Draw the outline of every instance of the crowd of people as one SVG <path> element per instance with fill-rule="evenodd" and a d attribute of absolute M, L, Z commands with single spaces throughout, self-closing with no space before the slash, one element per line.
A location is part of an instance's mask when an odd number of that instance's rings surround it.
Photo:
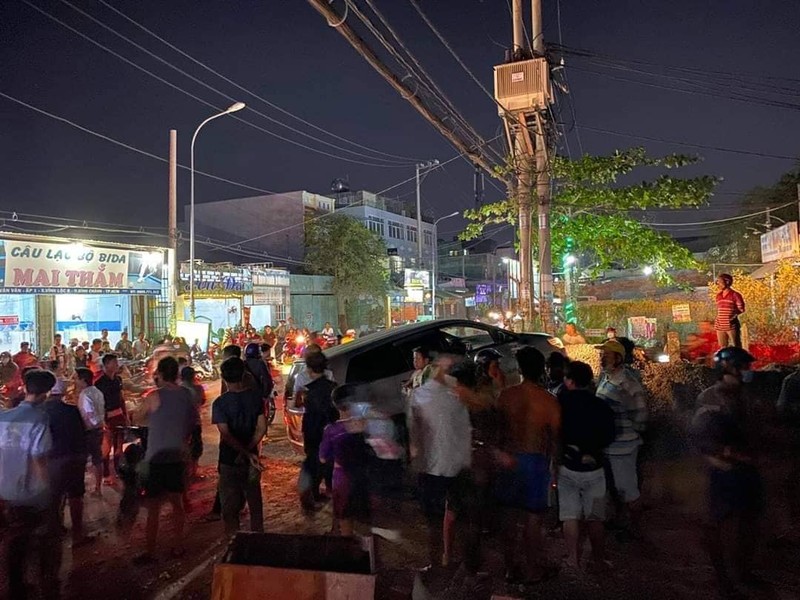
<path fill-rule="evenodd" d="M 620 541 L 641 539 L 647 529 L 643 522 L 639 455 L 649 420 L 646 399 L 628 339 L 613 337 L 599 345 L 601 373 L 554 350 L 547 358 L 533 347 L 520 347 L 514 356 L 521 381 L 512 381 L 499 352 L 487 347 L 468 359 L 466 347 L 456 340 L 437 350 L 420 346 L 413 351 L 414 372 L 403 388 L 408 412 L 400 421 L 371 411 L 364 385 L 335 383 L 322 347 L 311 343 L 304 350 L 305 367 L 295 381 L 293 401 L 305 410 L 302 428 L 306 457 L 299 476 L 300 503 L 308 515 L 330 500 L 332 508 L 331 534 L 352 535 L 372 523 L 375 464 L 399 463 L 416 474 L 416 489 L 427 525 L 430 566 L 450 566 L 460 557 L 458 585 L 468 591 L 485 567 L 484 542 L 488 531 L 502 531 L 507 581 L 529 586 L 566 570 L 605 573 L 613 569 L 604 549 L 610 521 Z M 0 490 L 7 544 L 10 597 L 26 598 L 25 570 L 35 551 L 45 597 L 58 597 L 58 572 L 65 510 L 69 510 L 73 548 L 93 543 L 82 527 L 87 464 L 95 496 L 120 476 L 133 503 L 117 515 L 120 527 L 131 528 L 141 501 L 147 512 L 145 546 L 134 562 L 142 565 L 156 561 L 165 544 L 158 545 L 161 509 L 168 503 L 175 534 L 166 545 L 173 556 L 181 556 L 188 486 L 202 450 L 200 411 L 205 403 L 204 389 L 195 382 L 193 369 L 169 354 L 159 358 L 153 374 L 155 389 L 130 415 L 124 399 L 117 354 L 103 353 L 100 373 L 76 365 L 69 380 L 57 352 L 42 369 L 31 361 L 22 375 L 24 396 L 17 407 L 0 412 Z M 705 531 L 706 545 L 724 591 L 737 595 L 757 581 L 751 570 L 764 498 L 753 436 L 753 408 L 747 385 L 751 380 L 753 357 L 739 347 L 725 347 L 715 354 L 716 383 L 700 395 L 687 435 L 705 461 L 708 471 L 710 524 Z M 248 507 L 250 531 L 264 531 L 261 444 L 267 430 L 268 402 L 274 387 L 269 366 L 274 357 L 270 344 L 249 342 L 244 349 L 233 343 L 222 349 L 220 396 L 211 403 L 211 422 L 219 433 L 217 500 L 208 520 L 221 520 L 229 537 L 239 531 L 244 507 Z M 543 531 L 546 516 L 556 510 L 568 553 L 563 561 L 554 559 Z M 799 378 L 795 375 L 787 379 L 778 405 L 790 415 L 800 410 Z M 147 425 L 143 444 L 125 444 L 133 422 Z M 132 478 L 130 447 L 142 452 Z M 584 539 L 588 538 L 591 553 L 583 557 Z"/>

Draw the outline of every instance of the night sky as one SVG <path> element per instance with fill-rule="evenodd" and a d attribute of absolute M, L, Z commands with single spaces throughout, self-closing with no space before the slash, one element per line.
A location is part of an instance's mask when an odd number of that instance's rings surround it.
<path fill-rule="evenodd" d="M 565 57 L 577 127 L 573 127 L 572 107 L 562 96 L 559 112 L 571 153 L 600 153 L 639 144 L 656 153 L 683 151 L 705 155 L 704 163 L 688 172 L 718 175 L 725 179 L 709 209 L 669 215 L 659 212 L 657 221 L 695 221 L 730 216 L 741 193 L 756 185 L 769 185 L 794 162 L 601 134 L 588 128 L 778 155 L 797 156 L 800 125 L 800 2 L 792 0 L 706 2 L 629 0 L 560 0 L 560 22 L 556 0 L 544 0 L 545 39 L 623 61 L 624 69 L 611 69 L 592 60 Z M 198 60 L 269 101 L 326 130 L 382 152 L 414 159 L 449 159 L 457 153 L 303 0 L 107 0 L 110 4 Z M 97 1 L 69 0 L 78 8 L 224 94 L 215 93 L 159 62 L 58 0 L 28 0 L 60 20 L 162 78 L 221 109 L 231 104 L 226 95 L 249 104 L 238 116 L 259 127 L 354 162 L 349 162 L 303 149 L 225 116 L 207 126 L 198 139 L 196 168 L 264 190 L 327 192 L 334 177 L 348 178 L 352 189 L 382 190 L 414 175 L 413 160 L 399 166 L 394 159 L 338 141 L 295 121 L 191 62 Z M 179 131 L 179 163 L 189 164 L 189 140 L 196 125 L 216 111 L 112 56 L 19 0 L 0 2 L 0 92 L 152 154 L 167 157 L 169 128 Z M 166 226 L 167 164 L 104 141 L 0 97 L 0 210 L 146 226 Z M 491 89 L 493 64 L 500 64 L 511 37 L 510 15 L 506 0 L 424 0 L 421 5 L 475 74 Z M 444 50 L 406 0 L 374 0 L 420 60 L 473 126 L 487 139 L 500 133 L 496 108 Z M 472 168 L 459 159 L 430 176 L 424 184 L 424 206 L 440 216 L 472 205 Z M 676 84 L 675 78 L 696 71 L 663 71 L 663 65 L 716 73 L 728 83 L 714 92 L 745 97 L 746 101 L 703 95 L 709 90 L 696 83 Z M 259 193 L 198 176 L 196 198 L 200 202 Z M 332 144 L 371 156 L 366 158 L 303 137 L 254 113 L 252 108 Z M 188 172 L 180 171 L 179 202 L 188 202 Z M 459 224 L 455 219 L 439 227 L 443 237 L 450 237 Z M 412 194 L 412 183 L 393 189 L 396 195 Z M 488 186 L 486 200 L 500 199 L 500 192 Z M 765 105 L 751 100 L 754 96 L 782 106 Z M 652 69 L 674 78 L 647 76 Z M 677 92 L 678 86 L 696 93 Z"/>

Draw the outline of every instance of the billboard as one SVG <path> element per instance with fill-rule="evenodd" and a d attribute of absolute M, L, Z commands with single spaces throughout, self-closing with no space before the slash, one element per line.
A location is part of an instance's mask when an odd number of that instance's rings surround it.
<path fill-rule="evenodd" d="M 161 295 L 164 263 L 164 251 L 138 251 L 89 245 L 78 242 L 43 242 L 36 240 L 16 240 L 0 238 L 0 292 L 15 294 L 134 294 Z"/>
<path fill-rule="evenodd" d="M 798 234 L 798 222 L 789 222 L 782 226 L 762 234 L 760 239 L 761 245 L 761 249 L 762 263 L 767 263 L 789 258 L 795 258 L 800 256 L 800 240 Z"/>
<path fill-rule="evenodd" d="M 404 288 L 417 288 L 430 289 L 430 272 L 425 270 L 404 269 Z"/>

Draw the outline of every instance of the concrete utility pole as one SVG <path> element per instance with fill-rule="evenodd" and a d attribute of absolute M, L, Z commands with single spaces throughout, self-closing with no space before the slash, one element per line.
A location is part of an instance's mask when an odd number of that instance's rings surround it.
<path fill-rule="evenodd" d="M 545 120 L 544 113 L 536 113 L 535 163 L 536 167 L 536 192 L 538 204 L 539 263 L 540 285 L 540 314 L 545 331 L 549 333 L 555 333 L 555 321 L 553 307 L 553 297 L 552 254 L 550 218 L 550 181 L 548 163 L 547 133 L 545 129 Z M 533 56 L 544 57 L 544 44 L 541 9 L 541 0 L 532 0 L 532 46 Z"/>
<path fill-rule="evenodd" d="M 177 131 L 173 129 L 170 133 L 169 160 L 168 191 L 168 225 L 169 253 L 168 268 L 170 280 L 169 285 L 169 301 L 174 306 L 178 293 L 177 287 L 180 281 L 179 272 L 179 264 L 177 258 Z"/>
<path fill-rule="evenodd" d="M 417 269 L 422 269 L 424 265 L 423 242 L 423 224 L 421 210 L 421 181 L 420 177 L 421 171 L 430 169 L 439 165 L 439 160 L 434 160 L 423 163 L 416 163 L 416 206 L 417 228 L 417 238 L 418 256 Z"/>
<path fill-rule="evenodd" d="M 551 97 L 548 66 L 544 57 L 544 42 L 542 33 L 541 0 L 531 0 L 532 12 L 531 48 L 525 46 L 522 4 L 521 0 L 512 4 L 513 34 L 512 64 L 495 67 L 495 97 L 503 109 L 500 114 L 504 122 L 509 146 L 513 152 L 516 181 L 509 183 L 509 196 L 517 198 L 520 249 L 519 310 L 525 328 L 530 327 L 534 310 L 532 290 L 532 209 L 534 190 L 537 198 L 540 288 L 539 307 L 543 330 L 553 333 L 555 329 L 553 306 L 553 289 L 550 229 L 550 202 L 546 118 L 546 109 Z"/>

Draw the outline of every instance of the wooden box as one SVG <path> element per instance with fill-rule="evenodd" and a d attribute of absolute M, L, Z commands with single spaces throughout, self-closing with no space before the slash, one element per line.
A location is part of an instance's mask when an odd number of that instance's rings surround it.
<path fill-rule="evenodd" d="M 305 600 L 368 600 L 374 598 L 375 584 L 375 566 L 373 538 L 240 533 L 235 536 L 221 562 L 215 566 L 211 600 L 275 600 L 282 599 Z"/>

